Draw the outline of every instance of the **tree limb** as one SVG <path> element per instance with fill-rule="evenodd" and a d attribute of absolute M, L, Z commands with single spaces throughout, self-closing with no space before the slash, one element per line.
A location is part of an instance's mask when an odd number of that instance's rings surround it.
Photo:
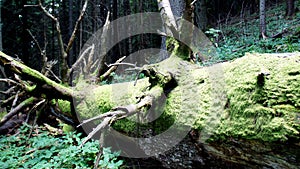
<path fill-rule="evenodd" d="M 154 97 L 148 95 L 143 98 L 136 104 L 131 104 L 126 106 L 122 106 L 114 108 L 113 111 L 108 112 L 92 118 L 87 120 L 84 120 L 78 127 L 95 120 L 103 119 L 101 123 L 95 128 L 93 130 L 83 141 L 80 146 L 81 147 L 98 132 L 103 129 L 107 127 L 111 124 L 116 120 L 122 119 L 135 114 L 141 111 L 143 107 L 150 108 L 154 99 Z"/>
<path fill-rule="evenodd" d="M 36 98 L 32 97 L 31 97 L 27 99 L 22 102 L 16 107 L 13 109 L 1 119 L 0 123 L 0 127 L 1 126 L 5 123 L 12 117 L 15 115 L 20 111 L 29 105 L 33 103 L 33 102 L 37 100 Z"/>
<path fill-rule="evenodd" d="M 66 47 L 66 52 L 67 54 L 70 50 L 72 46 L 76 36 L 76 34 L 78 30 L 78 28 L 82 20 L 87 7 L 88 1 L 89 0 L 85 0 L 83 7 L 79 16 L 76 22 L 74 29 L 70 38 L 68 42 L 67 49 Z"/>
<path fill-rule="evenodd" d="M 39 72 L 35 70 L 30 68 L 22 63 L 18 62 L 11 57 L 0 51 L 0 64 L 9 69 L 13 72 L 20 75 L 25 78 L 32 81 L 33 82 L 37 83 L 38 87 L 42 89 L 40 92 L 49 94 L 50 97 L 60 98 L 61 99 L 72 100 L 72 97 L 76 97 L 74 96 L 76 95 L 73 90 L 69 88 L 59 84 L 52 80 L 48 78 Z M 35 86 L 30 89 L 31 88 L 26 89 L 30 92 L 38 88 Z"/>

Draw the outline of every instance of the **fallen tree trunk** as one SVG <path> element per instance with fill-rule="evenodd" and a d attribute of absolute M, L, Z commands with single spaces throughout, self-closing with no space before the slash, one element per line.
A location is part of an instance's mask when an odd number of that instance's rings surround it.
<path fill-rule="evenodd" d="M 35 71 L 16 61 L 0 52 L 0 63 L 12 71 L 36 83 L 36 88 L 41 87 L 46 90 L 53 91 L 60 95 L 51 95 L 51 98 L 59 98 L 69 100 L 71 96 L 74 100 L 74 104 L 77 115 L 82 121 L 110 111 L 119 106 L 124 106 L 139 102 L 140 98 L 147 96 L 155 96 L 152 105 L 156 102 L 159 106 L 153 110 L 154 114 L 143 116 L 156 121 L 153 129 L 157 133 L 162 132 L 175 122 L 201 131 L 200 140 L 212 139 L 211 140 L 235 137 L 249 139 L 257 139 L 265 141 L 284 141 L 290 138 L 299 138 L 300 125 L 299 121 L 300 113 L 300 78 L 299 53 L 283 54 L 249 54 L 232 62 L 222 63 L 207 67 L 200 67 L 172 56 L 168 59 L 157 64 L 145 66 L 143 70 L 147 77 L 137 81 L 136 87 L 133 82 L 99 86 L 94 84 L 88 84 L 83 80 L 79 81 L 74 88 L 68 88 L 54 82 Z M 133 115 L 130 119 L 125 119 L 115 122 L 113 126 L 117 129 L 129 133 L 133 132 L 138 126 L 136 121 L 137 115 Z M 161 114 L 154 113 L 161 110 Z M 50 86 L 45 89 L 43 85 Z"/>

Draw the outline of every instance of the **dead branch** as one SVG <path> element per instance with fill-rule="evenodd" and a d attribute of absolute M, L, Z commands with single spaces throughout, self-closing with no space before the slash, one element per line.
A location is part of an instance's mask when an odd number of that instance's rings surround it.
<path fill-rule="evenodd" d="M 81 147 L 98 132 L 105 128 L 109 126 L 116 120 L 122 119 L 127 117 L 138 113 L 142 111 L 142 108 L 150 108 L 155 97 L 148 95 L 144 97 L 136 104 L 131 104 L 126 106 L 122 106 L 114 108 L 113 111 L 108 112 L 92 118 L 87 120 L 84 120 L 78 127 L 93 121 L 95 120 L 99 120 L 103 119 L 101 123 L 95 128 L 93 130 L 83 141 L 80 146 Z"/>
<path fill-rule="evenodd" d="M 136 64 L 128 63 L 112 63 L 114 64 L 112 64 L 107 65 L 106 63 L 107 67 L 117 66 L 122 65 L 124 65 L 131 66 L 135 68 L 137 67 Z"/>
<path fill-rule="evenodd" d="M 44 6 L 42 4 L 41 0 L 39 0 L 39 6 L 41 9 L 45 14 L 47 16 L 53 20 L 55 22 L 56 26 L 57 35 L 58 41 L 60 48 L 61 55 L 62 59 L 61 60 L 62 64 L 61 69 L 62 67 L 61 72 L 62 78 L 64 82 L 68 81 L 67 73 L 69 68 L 67 62 L 68 53 L 65 51 L 64 46 L 61 30 L 60 26 L 60 22 L 59 22 L 58 18 L 57 18 L 48 12 Z"/>
<path fill-rule="evenodd" d="M 18 96 L 18 95 L 20 92 L 19 90 L 17 93 L 18 94 L 16 94 L 11 107 L 12 107 L 12 110 L 16 105 L 19 97 Z"/>
<path fill-rule="evenodd" d="M 5 91 L 0 91 L 1 94 L 9 95 L 9 94 L 13 93 L 13 92 L 17 86 L 12 86 L 12 87 L 8 89 Z"/>
<path fill-rule="evenodd" d="M 15 97 L 15 95 L 12 96 L 5 100 L 1 100 L 0 103 L 1 107 L 3 107 L 7 105 L 13 101 Z M 24 96 L 25 95 L 25 91 L 21 92 L 18 94 L 18 97 Z"/>
<path fill-rule="evenodd" d="M 99 82 L 103 81 L 109 77 L 109 75 L 117 69 L 118 65 L 113 65 L 115 66 L 110 67 L 110 69 L 104 73 L 104 74 L 99 77 L 98 82 Z M 127 56 L 123 56 L 123 57 L 117 60 L 116 63 L 117 64 L 122 62 Z"/>
<path fill-rule="evenodd" d="M 36 98 L 32 97 L 31 97 L 27 99 L 22 102 L 16 107 L 13 109 L 1 119 L 0 123 L 0 127 L 1 126 L 5 123 L 11 118 L 26 107 L 30 105 L 35 101 L 37 100 Z"/>
<path fill-rule="evenodd" d="M 80 14 L 78 18 L 74 27 L 74 29 L 70 38 L 68 42 L 68 44 L 66 50 L 67 54 L 69 52 L 72 46 L 76 36 L 76 34 L 78 30 L 78 28 L 83 18 L 85 12 L 87 8 L 88 0 L 85 0 L 85 1 Z"/>
<path fill-rule="evenodd" d="M 72 66 L 70 70 L 70 73 L 74 71 L 74 70 L 81 62 L 84 58 L 85 56 L 88 52 L 93 50 L 95 46 L 93 43 L 92 45 L 85 49 L 82 54 L 81 54 L 77 60 Z"/>
<path fill-rule="evenodd" d="M 83 71 L 84 75 L 86 75 L 90 74 L 91 68 L 93 64 L 93 60 L 94 52 L 95 52 L 94 48 L 95 47 L 91 48 L 91 52 L 90 52 L 87 60 L 86 65 L 84 68 L 84 73 Z"/>
<path fill-rule="evenodd" d="M 27 80 L 29 80 L 38 84 L 39 89 L 35 86 L 27 86 L 26 90 L 31 93 L 33 90 L 37 90 L 41 93 L 49 94 L 50 97 L 61 98 L 61 99 L 72 100 L 72 98 L 76 95 L 73 90 L 69 88 L 59 84 L 52 80 L 48 78 L 39 72 L 33 69 L 32 69 L 25 65 L 21 63 L 16 61 L 11 57 L 7 55 L 0 51 L 0 64 L 3 65 L 11 71 L 22 76 L 23 77 Z"/>

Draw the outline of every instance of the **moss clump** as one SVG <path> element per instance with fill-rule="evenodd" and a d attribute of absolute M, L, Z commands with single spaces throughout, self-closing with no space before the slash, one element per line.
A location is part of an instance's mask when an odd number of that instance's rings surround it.
<path fill-rule="evenodd" d="M 2 119 L 7 113 L 8 112 L 0 112 L 0 119 Z"/>
<path fill-rule="evenodd" d="M 145 94 L 144 92 L 150 84 L 148 83 L 148 79 L 142 79 L 137 82 L 136 86 L 134 86 L 134 82 L 130 82 L 122 83 L 107 85 L 100 86 L 94 85 L 90 85 L 82 81 L 77 84 L 76 88 L 84 97 L 83 99 L 74 101 L 76 112 L 81 119 L 87 119 L 111 111 L 111 109 L 117 106 L 123 106 L 135 103 L 137 102 L 137 97 L 141 96 Z M 133 131 L 134 127 L 137 123 L 133 120 L 130 119 L 136 119 L 135 115 L 126 120 L 122 120 L 116 123 L 115 128 L 117 129 L 122 128 L 123 131 Z"/>
<path fill-rule="evenodd" d="M 191 126 L 201 132 L 201 139 L 206 139 L 210 138 L 211 140 L 232 137 L 248 139 L 256 139 L 266 141 L 284 141 L 291 137 L 298 138 L 300 129 L 299 117 L 300 111 L 299 107 L 300 97 L 300 69 L 299 62 L 300 56 L 298 52 L 289 57 L 280 57 L 268 54 L 249 54 L 232 62 L 218 64 L 208 67 L 198 69 L 185 67 L 184 70 L 178 70 L 182 73 L 178 80 L 179 86 L 174 89 L 169 95 L 165 109 L 165 113 L 171 118 L 160 125 L 167 124 L 176 121 L 182 124 Z M 263 72 L 263 83 L 258 77 Z"/>
<path fill-rule="evenodd" d="M 69 101 L 58 99 L 57 102 L 59 109 L 65 114 L 70 114 L 71 116 L 71 106 Z"/>
<path fill-rule="evenodd" d="M 175 39 L 176 38 L 171 37 L 167 37 L 166 43 L 168 52 L 172 53 L 170 54 L 176 56 L 184 60 L 188 60 L 189 58 L 189 47 L 188 47 L 184 44 Z"/>
<path fill-rule="evenodd" d="M 300 125 L 296 118 L 300 111 L 300 68 L 299 63 L 300 55 L 296 53 L 294 56 L 286 57 L 278 57 L 273 55 L 263 54 L 249 54 L 231 63 L 224 64 L 226 86 L 228 106 L 223 113 L 227 113 L 220 124 L 216 132 L 216 135 L 230 137 L 239 137 L 249 139 L 257 139 L 265 141 L 284 141 L 291 137 L 298 137 Z M 261 72 L 266 72 L 269 74 L 264 77 L 264 81 L 263 85 L 258 85 L 258 77 Z"/>

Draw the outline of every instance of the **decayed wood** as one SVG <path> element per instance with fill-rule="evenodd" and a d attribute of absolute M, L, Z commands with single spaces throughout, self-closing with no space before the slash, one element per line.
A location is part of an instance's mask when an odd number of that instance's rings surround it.
<path fill-rule="evenodd" d="M 9 69 L 13 72 L 20 75 L 20 76 L 24 77 L 29 80 L 36 83 L 38 85 L 30 87 L 33 89 L 29 90 L 28 88 L 28 92 L 32 92 L 36 90 L 39 90 L 39 92 L 44 93 L 48 95 L 48 97 L 54 97 L 59 99 L 72 100 L 72 98 L 76 96 L 76 94 L 73 90 L 69 88 L 59 84 L 52 80 L 48 78 L 39 72 L 35 70 L 30 68 L 22 63 L 18 62 L 11 57 L 0 51 L 0 64 Z"/>
<path fill-rule="evenodd" d="M 31 97 L 27 99 L 22 102 L 17 106 L 14 108 L 7 114 L 2 118 L 0 122 L 0 126 L 1 126 L 5 123 L 12 117 L 15 115 L 21 110 L 33 103 L 33 102 L 37 100 L 36 98 L 32 97 Z"/>

